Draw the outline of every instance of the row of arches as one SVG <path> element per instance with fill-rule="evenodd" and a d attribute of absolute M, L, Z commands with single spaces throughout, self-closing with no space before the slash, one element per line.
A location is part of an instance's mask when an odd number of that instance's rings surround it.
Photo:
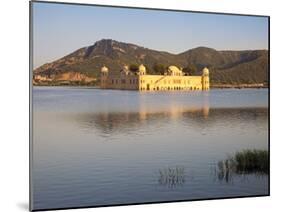
<path fill-rule="evenodd" d="M 151 88 L 149 84 L 147 84 L 146 87 L 141 87 L 140 90 L 146 91 L 144 90 L 151 91 L 159 91 L 163 90 L 161 91 L 169 90 L 167 91 L 176 90 L 174 91 L 181 90 L 201 90 L 201 88 L 199 87 L 194 86 L 192 87 L 180 87 L 176 86 L 172 87 L 174 86 L 162 87 L 158 86 L 154 87 Z"/>

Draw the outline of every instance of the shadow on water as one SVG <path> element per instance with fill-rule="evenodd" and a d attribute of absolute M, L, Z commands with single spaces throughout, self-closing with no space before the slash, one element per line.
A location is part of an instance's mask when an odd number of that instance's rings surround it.
<path fill-rule="evenodd" d="M 170 188 L 175 188 L 181 186 L 183 186 L 185 182 L 185 171 L 184 167 L 177 167 L 173 168 L 169 167 L 167 168 L 159 169 L 159 176 L 158 181 L 159 185 L 164 186 Z"/>
<path fill-rule="evenodd" d="M 214 169 L 215 178 L 219 180 L 220 182 L 224 182 L 228 183 L 232 182 L 235 176 L 241 177 L 246 180 L 248 175 L 253 175 L 256 177 L 264 177 L 268 176 L 269 170 L 269 165 L 268 160 L 269 156 L 267 150 L 247 150 L 249 149 L 237 152 L 234 155 L 230 156 L 226 159 L 219 161 Z"/>
<path fill-rule="evenodd" d="M 177 120 L 184 124 L 189 125 L 189 127 L 196 129 L 212 127 L 213 124 L 220 123 L 221 120 L 229 120 L 228 123 L 232 125 L 235 124 L 240 124 L 244 121 L 248 122 L 260 122 L 258 121 L 266 122 L 268 113 L 267 108 L 214 108 L 210 109 L 208 106 L 201 108 L 178 108 L 176 107 L 169 110 L 150 111 L 126 112 L 111 112 L 89 113 L 84 113 L 75 115 L 74 120 L 78 123 L 80 128 L 89 131 L 96 129 L 105 134 L 124 133 L 129 133 L 133 131 L 139 130 L 140 126 L 150 126 L 164 124 Z"/>

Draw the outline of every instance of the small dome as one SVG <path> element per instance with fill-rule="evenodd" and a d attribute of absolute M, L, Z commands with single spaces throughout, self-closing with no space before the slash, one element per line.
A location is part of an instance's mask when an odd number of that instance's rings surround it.
<path fill-rule="evenodd" d="M 101 68 L 101 72 L 108 72 L 108 68 L 105 66 L 104 66 Z"/>
<path fill-rule="evenodd" d="M 177 76 L 181 76 L 182 74 L 182 70 L 181 70 L 176 66 L 172 66 L 174 65 L 168 67 L 168 74 L 170 75 Z"/>
<path fill-rule="evenodd" d="M 209 75 L 209 70 L 206 66 L 203 70 L 203 75 Z"/>
<path fill-rule="evenodd" d="M 144 65 L 142 64 L 141 64 L 138 69 L 139 69 L 139 72 L 146 72 L 146 69 Z"/>
<path fill-rule="evenodd" d="M 179 68 L 175 66 L 169 66 L 168 69 L 169 71 L 176 72 L 180 72 Z"/>
<path fill-rule="evenodd" d="M 130 68 L 126 65 L 123 66 L 123 71 L 128 71 L 129 69 Z"/>

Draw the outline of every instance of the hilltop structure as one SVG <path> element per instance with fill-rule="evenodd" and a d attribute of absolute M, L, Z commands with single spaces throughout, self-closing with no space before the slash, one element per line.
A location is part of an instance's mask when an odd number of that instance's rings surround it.
<path fill-rule="evenodd" d="M 188 91 L 191 90 L 209 90 L 210 86 L 209 79 L 209 70 L 205 67 L 202 71 L 202 76 L 186 76 L 181 69 L 175 66 L 169 66 L 166 72 L 162 75 L 150 75 L 146 74 L 146 68 L 142 63 L 139 67 L 137 72 L 133 72 L 129 70 L 128 66 L 124 66 L 120 73 L 112 72 L 104 65 L 101 69 L 100 87 L 104 89 L 115 89 L 149 91 L 161 91 L 184 90 Z"/>

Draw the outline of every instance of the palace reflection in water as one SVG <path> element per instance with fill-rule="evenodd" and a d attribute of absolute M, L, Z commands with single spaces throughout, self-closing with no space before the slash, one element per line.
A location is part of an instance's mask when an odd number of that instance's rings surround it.
<path fill-rule="evenodd" d="M 80 127 L 85 130 L 98 129 L 103 133 L 107 134 L 122 133 L 127 133 L 138 129 L 142 125 L 152 125 L 161 122 L 165 123 L 169 122 L 173 122 L 173 120 L 179 120 L 184 123 L 193 126 L 195 130 L 199 127 L 208 127 L 224 118 L 231 120 L 231 124 L 239 124 L 241 120 L 248 121 L 253 123 L 257 121 L 266 121 L 268 116 L 268 112 L 266 108 L 224 108 L 210 109 L 207 104 L 206 107 L 200 108 L 186 109 L 175 107 L 170 110 L 162 111 L 154 111 L 145 110 L 138 112 L 105 112 L 96 114 L 94 113 L 85 113 L 79 114 L 74 117 L 75 121 L 78 122 Z"/>

